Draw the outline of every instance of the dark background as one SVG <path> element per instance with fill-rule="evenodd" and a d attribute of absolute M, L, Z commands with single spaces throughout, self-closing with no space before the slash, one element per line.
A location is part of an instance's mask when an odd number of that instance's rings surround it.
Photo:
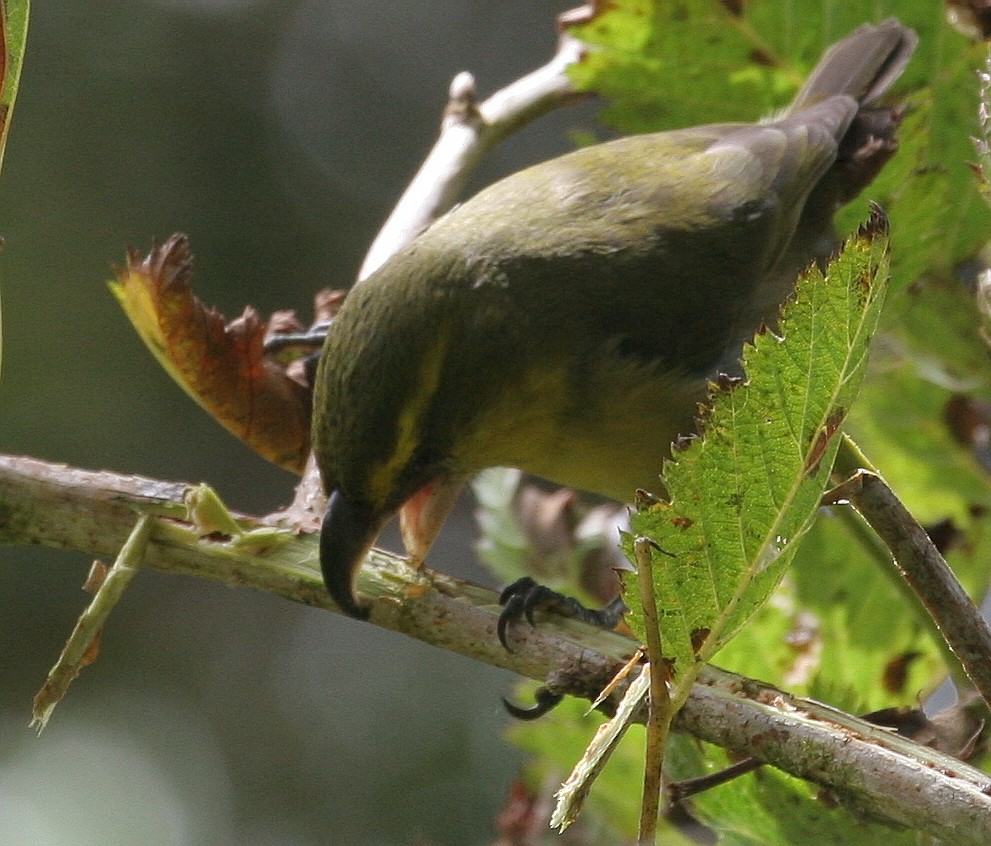
<path fill-rule="evenodd" d="M 172 0 L 81 3 L 77 0 L 35 0 L 24 72 L 0 185 L 1 276 L 4 324 L 3 377 L 0 387 L 0 451 L 166 479 L 210 482 L 235 510 L 264 514 L 290 501 L 294 478 L 255 457 L 189 400 L 150 357 L 104 285 L 129 244 L 143 250 L 177 230 L 189 234 L 197 260 L 194 286 L 200 297 L 233 318 L 249 302 L 264 312 L 293 306 L 307 319 L 314 289 L 348 285 L 378 227 L 433 141 L 449 81 L 461 69 L 473 70 L 482 96 L 542 63 L 554 52 L 554 15 L 573 4 L 548 0 L 297 0 Z M 491 822 L 522 759 L 501 737 L 506 721 L 498 697 L 512 690 L 513 676 L 332 615 L 201 581 L 141 572 L 111 619 L 97 664 L 85 670 L 39 740 L 28 727 L 31 702 L 83 606 L 87 557 L 40 549 L 0 548 L 0 841 L 7 846 L 114 844 L 480 844 L 492 841 Z M 480 178 L 487 179 L 569 148 L 568 129 L 589 125 L 589 107 L 544 119 L 497 150 Z M 432 564 L 488 581 L 472 562 L 470 503 L 437 546 Z"/>

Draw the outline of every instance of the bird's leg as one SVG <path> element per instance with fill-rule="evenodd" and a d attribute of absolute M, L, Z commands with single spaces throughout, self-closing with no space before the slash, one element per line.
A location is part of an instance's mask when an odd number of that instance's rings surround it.
<path fill-rule="evenodd" d="M 312 386 L 315 384 L 316 372 L 322 348 L 333 321 L 323 320 L 315 323 L 309 328 L 303 331 L 289 331 L 285 332 L 271 331 L 262 342 L 265 355 L 298 362 L 302 367 L 302 375 L 306 385 Z M 291 351 L 286 356 L 279 355 L 288 350 Z"/>
<path fill-rule="evenodd" d="M 318 354 L 323 345 L 332 322 L 328 320 L 314 323 L 310 328 L 300 332 L 276 332 L 265 338 L 263 346 L 266 353 L 271 354 L 278 353 L 289 347 L 297 347 L 310 348 Z"/>
<path fill-rule="evenodd" d="M 507 638 L 509 624 L 524 618 L 533 626 L 535 611 L 548 612 L 575 619 L 606 629 L 613 629 L 620 623 L 628 608 L 619 596 L 600 609 L 589 609 L 573 598 L 559 593 L 539 584 L 529 577 L 522 577 L 506 587 L 500 596 L 500 604 L 502 608 L 497 625 L 497 631 L 500 642 L 508 651 L 512 651 Z"/>

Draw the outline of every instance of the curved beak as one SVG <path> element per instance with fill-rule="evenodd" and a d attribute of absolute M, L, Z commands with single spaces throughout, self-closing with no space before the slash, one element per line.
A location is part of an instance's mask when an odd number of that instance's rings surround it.
<path fill-rule="evenodd" d="M 329 494 L 327 508 L 322 525 L 320 540 L 320 560 L 324 582 L 334 602 L 347 614 L 358 619 L 368 619 L 370 609 L 357 600 L 353 588 L 354 577 L 388 517 L 366 504 L 349 500 L 336 490 Z"/>

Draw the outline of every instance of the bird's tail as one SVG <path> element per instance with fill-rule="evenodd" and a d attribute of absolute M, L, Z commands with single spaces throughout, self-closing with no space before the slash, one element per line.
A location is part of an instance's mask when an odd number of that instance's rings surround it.
<path fill-rule="evenodd" d="M 903 71 L 918 43 L 918 35 L 893 17 L 876 25 L 864 24 L 826 51 L 789 107 L 787 112 L 791 114 L 835 95 L 846 94 L 854 98 L 862 105 L 869 106 L 882 96 Z"/>

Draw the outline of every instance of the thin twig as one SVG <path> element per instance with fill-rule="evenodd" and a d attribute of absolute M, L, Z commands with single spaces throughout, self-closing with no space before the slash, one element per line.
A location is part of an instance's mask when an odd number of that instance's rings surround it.
<path fill-rule="evenodd" d="M 723 768 L 715 772 L 669 784 L 668 789 L 670 801 L 674 804 L 681 802 L 693 796 L 727 783 L 746 774 L 754 771 L 765 764 L 761 761 L 749 757 Z"/>
<path fill-rule="evenodd" d="M 560 37 L 557 52 L 548 63 L 498 91 L 481 103 L 477 103 L 474 77 L 468 72 L 459 73 L 452 82 L 438 140 L 371 245 L 359 273 L 359 281 L 369 276 L 396 252 L 407 245 L 458 202 L 469 177 L 493 147 L 534 119 L 580 96 L 573 87 L 566 70 L 581 58 L 584 47 L 574 38 L 564 32 Z"/>
<path fill-rule="evenodd" d="M 359 271 L 358 282 L 369 276 L 394 254 L 407 245 L 458 202 L 469 178 L 486 155 L 501 141 L 534 119 L 582 96 L 571 84 L 567 69 L 581 58 L 585 49 L 578 40 L 562 31 L 555 55 L 548 63 L 494 93 L 482 103 L 477 103 L 474 77 L 468 72 L 459 73 L 452 82 L 438 140 L 374 240 Z M 285 512 L 291 516 L 314 509 L 314 490 L 322 499 L 322 488 L 315 462 L 309 460 L 291 506 Z M 577 22 L 590 12 L 580 8 L 581 15 L 571 15 Z M 570 19 L 567 12 L 558 18 L 562 26 Z"/>
<path fill-rule="evenodd" d="M 655 841 L 663 779 L 663 764 L 671 720 L 673 715 L 666 677 L 666 664 L 663 653 L 653 581 L 652 540 L 639 536 L 634 542 L 637 565 L 637 573 L 645 624 L 650 685 L 649 707 L 647 722 L 647 740 L 645 754 L 643 791 L 638 841 L 642 844 L 651 844 Z"/>
<path fill-rule="evenodd" d="M 991 628 L 928 535 L 880 476 L 871 469 L 860 469 L 860 465 L 869 464 L 850 439 L 844 438 L 835 473 L 849 476 L 827 495 L 829 502 L 848 500 L 887 545 L 902 576 L 911 587 L 940 631 L 945 641 L 986 703 L 991 707 Z"/>

